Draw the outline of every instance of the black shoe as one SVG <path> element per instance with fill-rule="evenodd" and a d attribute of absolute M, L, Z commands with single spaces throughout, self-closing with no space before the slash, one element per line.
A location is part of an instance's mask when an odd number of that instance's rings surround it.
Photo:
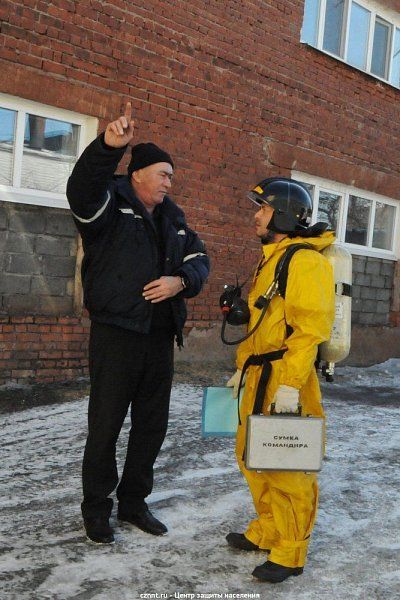
<path fill-rule="evenodd" d="M 127 522 L 136 526 L 140 529 L 144 531 L 153 535 L 162 535 L 166 534 L 168 530 L 166 526 L 154 517 L 148 508 L 146 508 L 137 513 L 129 513 L 119 510 L 118 513 L 118 519 L 121 521 Z"/>
<path fill-rule="evenodd" d="M 114 538 L 113 531 L 109 524 L 109 519 L 106 517 L 94 517 L 84 519 L 84 525 L 88 539 L 98 544 L 113 544 L 115 540 Z"/>
<path fill-rule="evenodd" d="M 272 583 L 278 583 L 282 582 L 286 579 L 291 576 L 297 576 L 303 574 L 303 567 L 299 567 L 293 568 L 287 567 L 268 561 L 261 565 L 257 566 L 252 573 L 253 576 L 262 581 L 266 581 Z"/>
<path fill-rule="evenodd" d="M 228 544 L 232 547 L 240 550 L 251 551 L 257 551 L 261 549 L 256 545 L 246 538 L 244 534 L 240 533 L 230 532 L 226 537 Z"/>

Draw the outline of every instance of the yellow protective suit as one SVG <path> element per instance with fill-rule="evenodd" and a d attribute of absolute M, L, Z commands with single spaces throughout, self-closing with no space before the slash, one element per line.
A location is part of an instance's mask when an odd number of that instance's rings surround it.
<path fill-rule="evenodd" d="M 248 302 L 251 313 L 249 330 L 256 324 L 260 311 L 254 307 L 254 302 L 264 293 L 273 280 L 276 264 L 289 244 L 308 242 L 319 252 L 306 249 L 298 250 L 291 259 L 285 299 L 275 295 L 261 324 L 251 337 L 240 344 L 237 353 L 237 367 L 241 369 L 249 355 L 260 354 L 288 348 L 282 359 L 271 363 L 272 371 L 268 384 L 263 409 L 266 415 L 279 385 L 283 384 L 300 389 L 300 399 L 305 415 L 324 416 L 319 385 L 314 365 L 318 344 L 329 339 L 334 319 L 334 285 L 332 268 L 328 261 L 319 251 L 333 243 L 335 239 L 332 232 L 326 232 L 319 237 L 311 238 L 285 238 L 279 242 L 263 246 L 263 257 L 258 266 L 249 294 Z M 245 441 L 246 417 L 252 413 L 257 386 L 262 367 L 250 366 L 247 371 L 247 378 L 240 409 L 241 421 L 237 431 L 236 454 L 239 466 L 247 481 L 252 494 L 257 516 L 248 526 L 245 535 L 249 540 L 263 549 L 270 549 L 269 561 L 288 567 L 299 567 L 305 564 L 308 544 L 316 516 L 318 497 L 317 477 L 315 473 L 269 471 L 259 472 L 246 470 L 242 459 Z M 292 327 L 293 333 L 287 338 L 286 323 Z"/>

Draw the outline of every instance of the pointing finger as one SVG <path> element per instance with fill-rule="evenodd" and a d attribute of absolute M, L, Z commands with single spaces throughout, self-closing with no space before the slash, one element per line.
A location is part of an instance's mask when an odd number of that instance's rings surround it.
<path fill-rule="evenodd" d="M 127 102 L 126 105 L 124 113 L 124 116 L 129 122 L 132 118 L 132 107 L 131 102 Z"/>

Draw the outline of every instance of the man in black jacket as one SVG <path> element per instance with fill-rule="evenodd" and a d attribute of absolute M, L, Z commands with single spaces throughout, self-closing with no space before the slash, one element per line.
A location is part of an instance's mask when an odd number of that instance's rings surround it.
<path fill-rule="evenodd" d="M 178 346 L 182 346 L 182 331 L 186 316 L 185 298 L 197 296 L 209 272 L 209 262 L 203 245 L 196 233 L 187 226 L 184 214 L 167 196 L 171 184 L 174 166 L 170 155 L 152 143 L 134 145 L 127 176 L 114 176 L 114 172 L 133 136 L 134 122 L 131 117 L 131 104 L 127 103 L 124 115 L 109 124 L 104 132 L 86 148 L 75 166 L 67 186 L 67 195 L 76 225 L 82 237 L 84 252 L 82 275 L 85 303 L 91 318 L 89 365 L 91 384 L 88 420 L 88 433 L 83 462 L 83 493 L 82 512 L 87 536 L 96 543 L 113 543 L 114 537 L 109 521 L 113 503 L 109 496 L 117 485 L 118 518 L 154 535 L 164 535 L 168 530 L 148 509 L 145 499 L 151 492 L 153 484 L 153 466 L 166 433 L 173 372 L 173 340 L 176 335 Z M 129 406 L 132 420 L 124 469 L 119 484 L 116 462 L 116 443 Z"/>

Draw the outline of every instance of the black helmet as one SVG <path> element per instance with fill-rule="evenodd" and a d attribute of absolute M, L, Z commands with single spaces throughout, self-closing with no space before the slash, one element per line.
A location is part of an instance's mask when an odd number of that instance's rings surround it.
<path fill-rule="evenodd" d="M 269 205 L 275 210 L 268 226 L 269 230 L 280 233 L 292 233 L 305 231 L 310 226 L 312 211 L 312 199 L 308 191 L 302 184 L 295 180 L 283 177 L 271 177 L 260 182 L 253 190 L 248 193 L 247 197 L 260 206 L 264 203 Z"/>

